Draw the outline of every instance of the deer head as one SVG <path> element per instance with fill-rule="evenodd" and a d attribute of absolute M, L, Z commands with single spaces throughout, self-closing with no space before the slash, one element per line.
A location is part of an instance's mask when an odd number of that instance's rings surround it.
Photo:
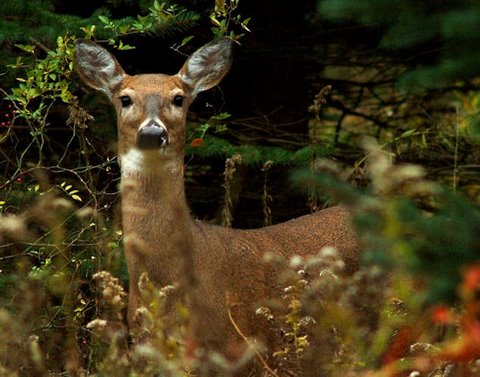
<path fill-rule="evenodd" d="M 116 59 L 105 49 L 90 41 L 78 40 L 76 44 L 76 69 L 85 82 L 90 86 L 106 94 L 116 108 L 119 137 L 118 150 L 123 171 L 125 167 L 124 161 L 128 161 L 129 169 L 134 168 L 141 161 L 143 171 L 149 166 L 158 168 L 158 162 L 173 159 L 183 161 L 183 153 L 185 141 L 186 116 L 189 106 L 198 93 L 209 89 L 217 85 L 227 73 L 231 64 L 231 41 L 226 37 L 209 43 L 198 50 L 188 59 L 176 75 L 154 74 L 142 74 L 131 76 L 126 73 Z"/>

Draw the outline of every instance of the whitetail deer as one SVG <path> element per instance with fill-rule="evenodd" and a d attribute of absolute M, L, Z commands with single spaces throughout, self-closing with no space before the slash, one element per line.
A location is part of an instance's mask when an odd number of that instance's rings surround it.
<path fill-rule="evenodd" d="M 189 106 L 197 94 L 217 85 L 230 69 L 232 44 L 228 38 L 210 42 L 195 52 L 175 75 L 153 74 L 128 75 L 108 51 L 92 42 L 79 40 L 76 46 L 76 69 L 88 85 L 106 94 L 114 105 L 118 116 L 118 150 L 121 169 L 122 210 L 126 257 L 130 279 L 128 323 L 132 324 L 139 301 L 138 281 L 142 273 L 147 272 L 150 279 L 160 287 L 184 281 L 187 273 L 191 283 L 186 293 L 191 305 L 191 330 L 198 344 L 208 350 L 226 351 L 232 343 L 241 341 L 228 316 L 230 309 L 236 323 L 244 334 L 268 341 L 269 335 L 254 311 L 266 298 L 279 295 L 275 268 L 263 263 L 262 256 L 268 252 L 290 257 L 294 255 L 315 255 L 325 246 L 336 247 L 349 270 L 354 270 L 357 262 L 357 241 L 349 225 L 349 216 L 345 207 L 334 207 L 280 224 L 254 230 L 239 230 L 210 225 L 193 219 L 187 206 L 184 190 L 184 147 L 186 140 L 186 117 Z"/>

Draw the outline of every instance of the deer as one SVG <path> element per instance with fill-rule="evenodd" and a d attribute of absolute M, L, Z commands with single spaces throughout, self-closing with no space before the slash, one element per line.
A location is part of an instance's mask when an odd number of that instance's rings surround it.
<path fill-rule="evenodd" d="M 349 270 L 355 271 L 358 261 L 358 242 L 352 226 L 349 211 L 343 206 L 332 207 L 279 224 L 257 229 L 234 229 L 202 222 L 193 217 L 187 205 L 184 180 L 184 162 L 187 114 L 190 105 L 199 93 L 214 88 L 226 75 L 232 63 L 232 41 L 226 37 L 214 40 L 195 51 L 176 74 L 148 74 L 128 75 L 110 52 L 94 42 L 80 39 L 76 41 L 75 67 L 81 79 L 90 87 L 106 95 L 116 109 L 118 132 L 118 155 L 121 175 L 120 192 L 125 254 L 129 277 L 128 322 L 130 327 L 135 326 L 135 314 L 140 305 L 139 278 L 145 273 L 158 288 L 182 282 L 187 285 L 187 304 L 190 310 L 190 331 L 200 349 L 226 354 L 232 344 L 244 342 L 238 330 L 246 337 L 260 340 L 268 344 L 275 335 L 258 320 L 254 310 L 267 298 L 281 294 L 276 278 L 277 270 L 262 261 L 266 252 L 285 257 L 316 255 L 322 248 L 330 246 L 336 249 Z"/>

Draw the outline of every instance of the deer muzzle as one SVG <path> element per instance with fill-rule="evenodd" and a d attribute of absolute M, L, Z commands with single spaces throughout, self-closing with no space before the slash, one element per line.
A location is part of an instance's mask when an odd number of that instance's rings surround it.
<path fill-rule="evenodd" d="M 168 132 L 164 126 L 152 120 L 140 129 L 137 133 L 136 143 L 138 148 L 142 150 L 148 150 L 157 149 L 165 147 L 168 143 Z"/>

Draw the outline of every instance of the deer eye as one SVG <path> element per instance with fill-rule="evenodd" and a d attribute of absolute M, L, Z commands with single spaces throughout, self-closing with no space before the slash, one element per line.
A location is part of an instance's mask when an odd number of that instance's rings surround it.
<path fill-rule="evenodd" d="M 182 107 L 184 99 L 184 97 L 180 95 L 176 95 L 173 99 L 173 101 L 172 101 L 174 105 L 178 107 Z"/>
<path fill-rule="evenodd" d="M 132 103 L 132 99 L 128 96 L 124 95 L 119 97 L 122 107 L 127 107 L 131 105 Z"/>

